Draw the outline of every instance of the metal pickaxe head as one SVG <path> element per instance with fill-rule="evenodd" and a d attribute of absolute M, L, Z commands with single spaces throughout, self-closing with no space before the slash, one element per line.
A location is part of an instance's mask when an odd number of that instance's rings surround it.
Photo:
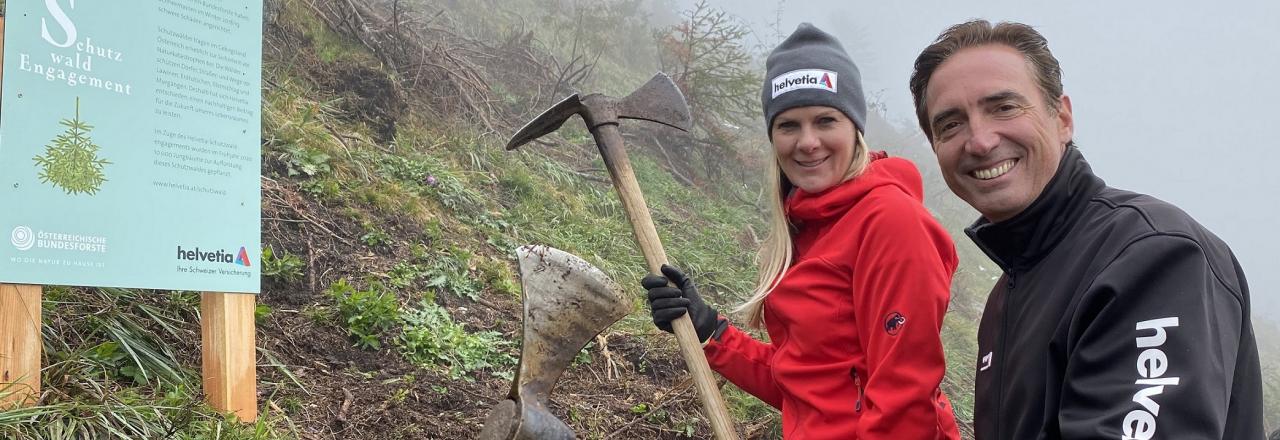
<path fill-rule="evenodd" d="M 691 119 L 687 103 L 683 95 L 670 77 L 663 73 L 658 73 L 644 85 L 621 100 L 599 94 L 592 94 L 584 97 L 574 94 L 559 102 L 525 125 L 508 142 L 506 149 L 511 150 L 559 129 L 565 121 L 576 114 L 581 114 L 589 129 L 605 124 L 616 124 L 619 119 L 637 119 L 655 122 L 684 131 L 690 130 Z"/>
<path fill-rule="evenodd" d="M 586 344 L 595 336 L 631 311 L 633 305 L 623 295 L 622 290 L 600 270 L 580 258 L 566 252 L 544 246 L 523 246 L 517 250 L 524 301 L 523 334 L 520 360 L 509 395 L 492 408 L 479 439 L 486 440 L 545 439 L 573 439 L 573 432 L 547 409 L 548 399 L 556 381 Z"/>

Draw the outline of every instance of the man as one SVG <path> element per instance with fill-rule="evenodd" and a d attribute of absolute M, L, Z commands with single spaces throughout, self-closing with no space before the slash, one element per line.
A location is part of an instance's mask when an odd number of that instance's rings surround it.
<path fill-rule="evenodd" d="M 1062 93 L 1061 70 L 1042 35 L 1025 24 L 973 21 L 949 28 L 917 58 L 910 84 L 921 128 L 930 140 L 948 187 L 983 216 L 965 231 L 1004 272 L 989 297 L 980 326 L 974 415 L 977 439 L 1263 439 L 1260 367 L 1250 319 L 1250 305 L 1245 277 L 1227 245 L 1178 208 L 1149 196 L 1108 187 L 1092 171 L 1072 141 L 1074 127 L 1070 99 Z"/>

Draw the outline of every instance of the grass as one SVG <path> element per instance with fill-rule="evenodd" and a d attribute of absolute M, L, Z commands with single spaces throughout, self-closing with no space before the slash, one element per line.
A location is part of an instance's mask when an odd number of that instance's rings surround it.
<path fill-rule="evenodd" d="M 286 417 L 271 412 L 265 401 L 258 422 L 246 425 L 227 418 L 200 401 L 201 378 L 191 367 L 197 348 L 193 343 L 179 344 L 175 341 L 199 341 L 198 328 L 188 324 L 198 321 L 199 298 L 197 293 L 104 288 L 89 289 L 48 286 L 43 297 L 44 393 L 36 405 L 0 411 L 0 438 L 20 440 L 35 439 L 142 438 L 211 439 L 272 439 L 297 437 Z"/>
<path fill-rule="evenodd" d="M 944 320 L 942 336 L 948 368 L 943 385 L 943 390 L 951 402 L 958 421 L 969 423 L 973 422 L 973 392 L 977 361 L 977 321 L 967 319 L 951 313 Z"/>
<path fill-rule="evenodd" d="M 342 60 L 376 65 L 378 61 L 356 41 L 334 32 L 299 0 L 281 0 L 284 4 L 282 12 L 283 20 L 300 25 L 303 31 L 303 38 L 309 42 L 318 58 L 324 62 L 332 64 Z"/>
<path fill-rule="evenodd" d="M 514 297 L 518 297 L 521 293 L 520 288 L 515 282 L 518 278 L 510 266 L 505 260 L 490 257 L 482 260 L 477 264 L 477 269 L 479 273 L 481 284 L 487 286 L 495 293 Z"/>
<path fill-rule="evenodd" d="M 727 406 L 730 411 L 730 416 L 733 420 L 746 421 L 754 425 L 766 426 L 767 431 L 754 434 L 768 438 L 781 438 L 781 417 L 779 411 L 751 395 L 730 384 L 722 388 Z"/>

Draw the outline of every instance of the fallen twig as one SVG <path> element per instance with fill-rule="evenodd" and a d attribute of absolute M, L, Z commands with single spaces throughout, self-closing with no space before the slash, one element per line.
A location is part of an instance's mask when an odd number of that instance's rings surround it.
<path fill-rule="evenodd" d="M 342 423 L 346 424 L 348 421 L 348 414 L 354 398 L 353 394 L 347 389 L 343 388 L 344 399 L 340 407 L 340 409 L 337 415 L 337 420 Z"/>
<path fill-rule="evenodd" d="M 633 425 L 644 420 L 646 415 L 666 406 L 676 400 L 675 397 L 681 396 L 693 390 L 693 382 L 687 378 L 677 386 L 678 391 L 669 392 L 660 398 L 642 414 L 637 415 L 630 421 L 622 425 L 603 438 L 616 438 Z"/>

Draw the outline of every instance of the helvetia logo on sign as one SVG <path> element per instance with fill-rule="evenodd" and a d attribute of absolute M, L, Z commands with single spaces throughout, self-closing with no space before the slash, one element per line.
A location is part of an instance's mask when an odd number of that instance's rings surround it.
<path fill-rule="evenodd" d="M 238 253 L 230 253 L 222 249 L 215 251 L 203 251 L 198 247 L 192 249 L 185 249 L 181 246 L 177 247 L 177 258 L 182 260 L 234 264 L 246 267 L 252 266 L 251 264 L 246 247 L 241 247 Z"/>

